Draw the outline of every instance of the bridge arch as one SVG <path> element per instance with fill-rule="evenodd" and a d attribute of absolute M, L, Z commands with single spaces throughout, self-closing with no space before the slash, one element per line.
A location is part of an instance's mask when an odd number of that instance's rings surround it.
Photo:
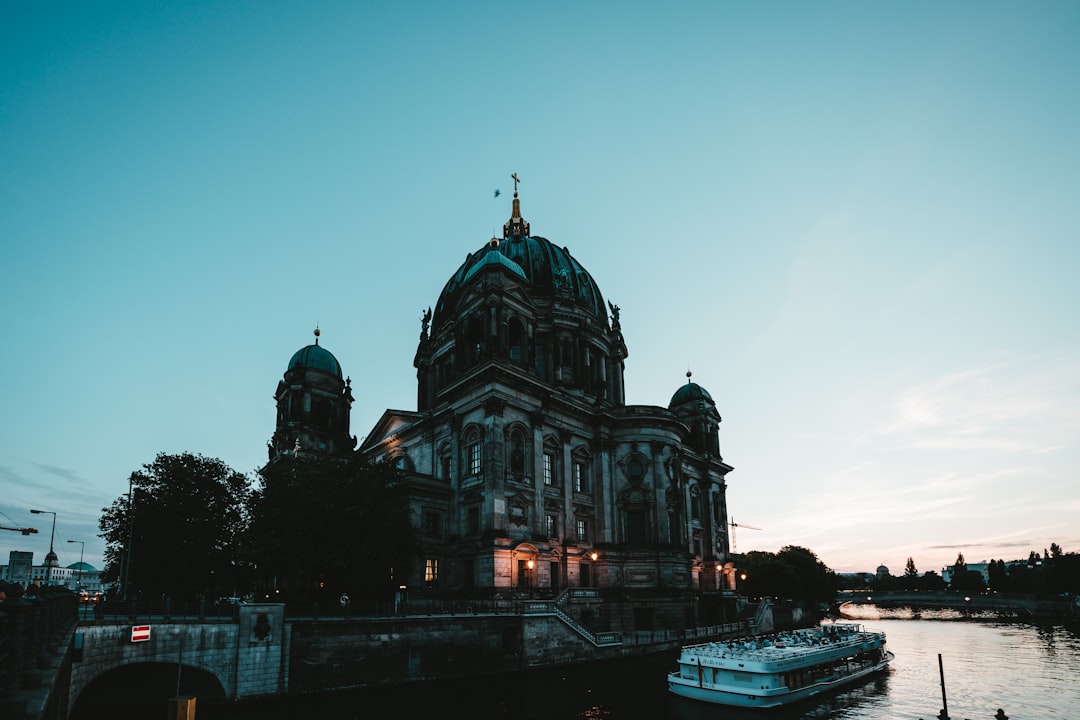
<path fill-rule="evenodd" d="M 226 702 L 227 696 L 226 689 L 214 673 L 197 667 L 163 662 L 137 662 L 114 667 L 99 674 L 86 685 L 72 703 L 68 720 L 96 720 L 103 717 L 126 718 L 164 717 L 168 706 L 161 699 L 183 695 L 194 695 L 200 703 Z"/>

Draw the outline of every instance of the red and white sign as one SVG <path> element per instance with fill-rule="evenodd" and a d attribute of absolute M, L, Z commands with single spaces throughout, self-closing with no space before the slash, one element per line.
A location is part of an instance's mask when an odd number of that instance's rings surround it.
<path fill-rule="evenodd" d="M 131 643 L 149 641 L 150 639 L 151 629 L 151 625 L 140 625 L 138 626 L 132 626 L 131 631 Z"/>

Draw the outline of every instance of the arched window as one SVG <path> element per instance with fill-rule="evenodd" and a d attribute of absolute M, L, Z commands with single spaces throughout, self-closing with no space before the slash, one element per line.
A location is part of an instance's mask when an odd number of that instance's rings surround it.
<path fill-rule="evenodd" d="M 560 342 L 560 368 L 563 380 L 569 382 L 574 381 L 574 343 L 572 339 L 568 338 L 563 338 Z"/>
<path fill-rule="evenodd" d="M 484 348 L 483 341 L 483 325 L 481 316 L 477 313 L 469 320 L 465 330 L 464 339 L 465 346 L 464 353 L 467 368 L 476 365 L 479 361 Z"/>
<path fill-rule="evenodd" d="M 526 475 L 526 443 L 524 431 L 516 427 L 510 430 L 508 441 L 508 466 L 511 474 L 520 479 Z"/>
<path fill-rule="evenodd" d="M 464 461 L 465 477 L 469 478 L 478 477 L 482 474 L 482 452 L 481 433 L 475 428 L 470 428 L 463 434 Z"/>

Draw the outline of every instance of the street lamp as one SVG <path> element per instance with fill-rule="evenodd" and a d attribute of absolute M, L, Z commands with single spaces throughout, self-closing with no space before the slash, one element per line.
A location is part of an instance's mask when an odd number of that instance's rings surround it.
<path fill-rule="evenodd" d="M 79 595 L 81 601 L 81 576 L 83 569 L 83 562 L 85 546 L 85 542 L 80 540 L 67 540 L 68 543 L 76 543 L 80 544 L 80 559 L 76 582 L 76 590 Z"/>
<path fill-rule="evenodd" d="M 50 538 L 50 550 L 48 555 L 46 556 L 47 584 L 51 584 L 53 571 L 50 562 L 55 563 L 57 559 L 53 548 L 54 542 L 56 518 L 56 513 L 53 511 L 47 511 L 35 509 L 29 510 L 33 514 L 50 514 L 53 516 L 52 525 L 52 530 Z"/>

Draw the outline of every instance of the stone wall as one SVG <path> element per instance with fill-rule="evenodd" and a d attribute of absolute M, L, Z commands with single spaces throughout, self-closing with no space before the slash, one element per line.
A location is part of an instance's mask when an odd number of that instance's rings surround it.
<path fill-rule="evenodd" d="M 289 650 L 289 693 L 294 694 L 438 678 L 442 679 L 519 669 L 522 662 L 522 622 L 519 616 L 473 616 L 409 617 L 407 621 L 391 619 L 291 622 L 291 646 Z"/>
<path fill-rule="evenodd" d="M 242 700 L 277 695 L 287 691 L 289 634 L 284 625 L 284 604 L 249 604 L 239 606 L 237 629 L 237 644 L 235 652 L 235 699 Z"/>

